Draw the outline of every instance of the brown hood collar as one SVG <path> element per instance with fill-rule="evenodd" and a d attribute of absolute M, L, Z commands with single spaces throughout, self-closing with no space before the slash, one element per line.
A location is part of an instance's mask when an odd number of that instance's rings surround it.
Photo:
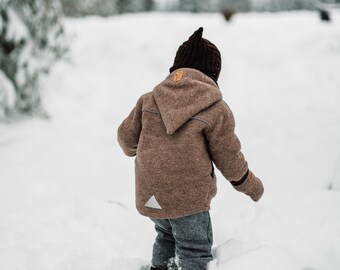
<path fill-rule="evenodd" d="M 165 80 L 155 87 L 153 91 L 155 100 L 165 126 L 167 134 L 172 134 L 192 117 L 213 104 L 222 99 L 222 94 L 214 81 L 209 77 L 203 73 L 195 69 L 185 68 L 174 70 Z"/>

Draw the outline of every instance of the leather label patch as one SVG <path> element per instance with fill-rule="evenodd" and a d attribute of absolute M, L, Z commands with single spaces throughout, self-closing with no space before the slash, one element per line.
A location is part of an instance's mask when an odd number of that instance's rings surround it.
<path fill-rule="evenodd" d="M 174 74 L 173 81 L 176 82 L 181 80 L 183 76 L 183 71 L 181 70 L 179 71 L 178 71 Z"/>

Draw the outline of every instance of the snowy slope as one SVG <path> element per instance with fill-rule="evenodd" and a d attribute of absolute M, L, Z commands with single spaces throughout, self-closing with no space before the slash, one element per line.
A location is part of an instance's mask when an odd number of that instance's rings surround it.
<path fill-rule="evenodd" d="M 71 53 L 72 59 L 69 63 L 59 63 L 43 83 L 45 105 L 51 116 L 48 120 L 33 119 L 16 123 L 0 125 L 0 270 L 102 270 L 115 269 L 134 270 L 148 265 L 155 234 L 151 223 L 147 218 L 139 216 L 134 207 L 133 159 L 124 156 L 116 141 L 116 129 L 135 104 L 140 95 L 150 90 L 167 75 L 178 46 L 199 26 L 205 27 L 204 35 L 220 48 L 223 59 L 223 67 L 219 83 L 225 99 L 233 110 L 244 153 L 252 169 L 264 182 L 266 190 L 262 201 L 256 204 L 242 194 L 237 193 L 219 174 L 219 190 L 211 209 L 214 230 L 215 258 L 210 267 L 214 270 L 284 270 L 340 270 L 340 143 L 340 76 L 340 13 L 335 14 L 333 24 L 321 24 L 314 13 L 299 12 L 294 13 L 237 15 L 231 24 L 226 24 L 220 15 L 156 14 L 128 15 L 110 18 L 67 19 L 66 24 L 73 41 Z M 338 187 L 329 191 L 329 186 Z"/>

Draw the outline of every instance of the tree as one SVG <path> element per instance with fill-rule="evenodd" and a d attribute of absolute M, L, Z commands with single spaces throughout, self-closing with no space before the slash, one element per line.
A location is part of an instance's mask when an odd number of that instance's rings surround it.
<path fill-rule="evenodd" d="M 178 9 L 179 11 L 194 12 L 192 13 L 205 12 L 210 11 L 211 5 L 209 1 L 195 0 L 179 0 L 178 3 Z"/>
<path fill-rule="evenodd" d="M 133 1 L 129 0 L 116 0 L 117 10 L 119 14 L 125 13 L 127 12 L 131 12 L 131 2 Z"/>
<path fill-rule="evenodd" d="M 253 9 L 259 11 L 271 11 L 275 12 L 280 11 L 295 10 L 299 10 L 303 9 L 308 10 L 314 9 L 314 1 L 308 0 L 267 0 L 263 2 L 257 2 L 253 0 Z"/>
<path fill-rule="evenodd" d="M 221 8 L 224 9 L 226 8 L 234 10 L 236 12 L 245 12 L 250 11 L 252 6 L 251 4 L 251 0 L 221 0 L 220 3 Z"/>
<path fill-rule="evenodd" d="M 11 111 L 17 111 L 23 113 L 33 113 L 41 111 L 39 80 L 41 76 L 49 71 L 53 63 L 64 56 L 67 51 L 67 47 L 65 44 L 65 35 L 63 27 L 61 23 L 62 9 L 59 1 L 55 0 L 13 0 L 9 1 L 1 0 L 0 5 L 0 68 L 1 72 L 0 76 L 1 84 L 0 95 L 7 96 L 10 91 L 9 88 L 13 87 L 15 91 L 15 100 L 13 108 L 4 104 L 4 98 L 0 104 L 0 111 L 7 114 Z"/>
<path fill-rule="evenodd" d="M 143 0 L 144 4 L 144 10 L 146 11 L 150 11 L 154 10 L 155 6 L 155 1 L 153 0 Z"/>
<path fill-rule="evenodd" d="M 92 15 L 109 16 L 115 14 L 117 14 L 117 5 L 115 0 L 61 0 L 62 5 L 64 13 L 68 16 L 76 17 L 80 17 L 88 15 Z"/>

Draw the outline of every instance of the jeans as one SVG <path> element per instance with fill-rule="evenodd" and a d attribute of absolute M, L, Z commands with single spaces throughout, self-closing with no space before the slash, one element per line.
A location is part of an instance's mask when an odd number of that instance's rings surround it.
<path fill-rule="evenodd" d="M 169 219 L 151 219 L 155 224 L 157 235 L 153 248 L 153 252 L 152 265 L 159 269 L 201 270 L 206 270 L 208 262 L 212 260 L 212 255 L 211 251 L 213 240 L 211 221 L 209 211 L 204 212 L 184 217 Z"/>

